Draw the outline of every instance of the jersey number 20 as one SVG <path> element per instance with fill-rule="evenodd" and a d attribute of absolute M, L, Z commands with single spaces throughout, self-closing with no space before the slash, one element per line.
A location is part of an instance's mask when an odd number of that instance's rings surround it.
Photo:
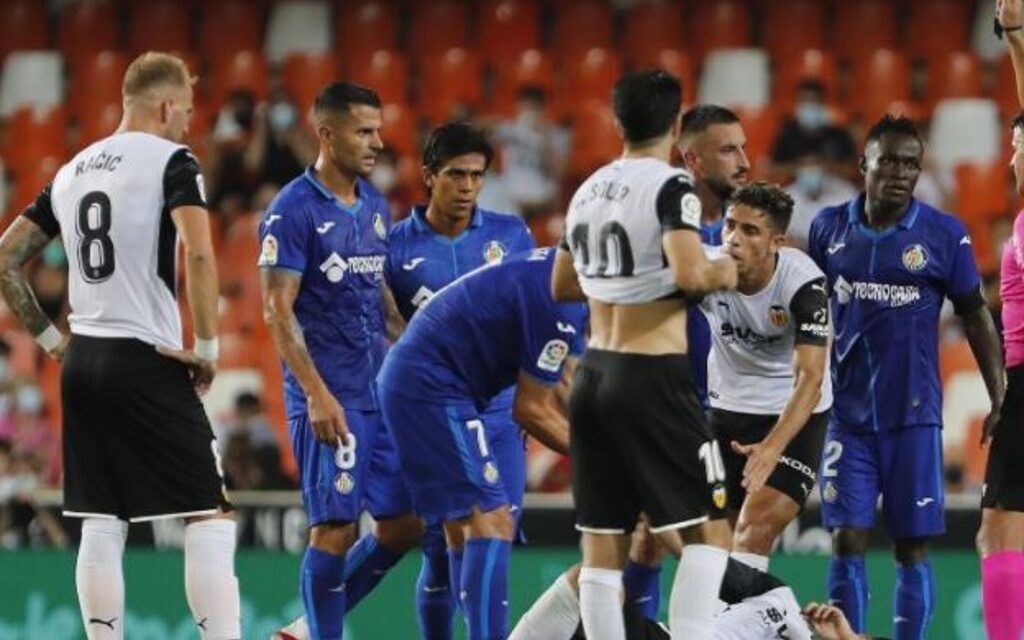
<path fill-rule="evenodd" d="M 89 283 L 99 283 L 105 281 L 115 272 L 115 255 L 113 243 L 110 236 L 111 222 L 111 205 L 108 195 L 99 191 L 93 191 L 86 194 L 80 201 L 77 213 L 76 228 L 79 238 L 78 253 L 80 270 L 85 281 Z"/>

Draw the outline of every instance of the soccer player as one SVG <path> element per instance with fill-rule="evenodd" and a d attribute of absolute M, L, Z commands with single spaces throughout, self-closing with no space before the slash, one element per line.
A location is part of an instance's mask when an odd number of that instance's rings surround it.
<path fill-rule="evenodd" d="M 1007 372 L 1007 394 L 998 428 L 984 434 L 985 438 L 992 437 L 982 498 L 982 521 L 976 540 L 981 562 L 983 608 L 988 637 L 992 640 L 1014 640 L 1024 636 L 1024 551 L 1024 447 L 1021 412 L 1024 407 L 1024 210 L 1015 217 L 1012 235 L 1003 249 L 1000 291 Z M 1009 45 L 1020 103 L 1024 107 L 1024 36 L 1021 28 L 1024 18 L 1020 0 L 1002 0 L 999 4 L 998 19 Z M 1018 193 L 1024 195 L 1024 111 L 1017 114 L 1011 126 L 1013 151 L 1011 163 Z"/>
<path fill-rule="evenodd" d="M 557 299 L 574 299 L 577 279 L 590 304 L 591 319 L 590 347 L 573 380 L 569 409 L 572 426 L 573 491 L 577 512 L 577 528 L 582 531 L 583 565 L 580 576 L 580 605 L 585 629 L 591 637 L 622 639 L 625 633 L 619 605 L 629 537 L 640 512 L 645 512 L 652 531 L 680 558 L 670 601 L 670 623 L 675 637 L 702 640 L 711 637 L 711 619 L 716 608 L 718 590 L 728 557 L 729 529 L 722 512 L 727 500 L 721 459 L 692 386 L 687 350 L 685 296 L 736 287 L 736 263 L 728 256 L 709 262 L 700 244 L 701 204 L 688 174 L 667 164 L 680 131 L 681 88 L 677 79 L 660 70 L 626 75 L 617 82 L 613 95 L 614 111 L 625 140 L 623 156 L 595 172 L 579 187 L 569 206 L 565 244 L 559 251 L 552 286 Z"/>
<path fill-rule="evenodd" d="M 894 600 L 894 635 L 897 640 L 924 638 L 934 602 L 935 585 L 927 555 L 927 539 L 945 532 L 941 429 L 941 389 L 938 364 L 938 324 L 943 298 L 950 298 L 981 369 L 992 404 L 988 425 L 997 419 L 1004 395 L 1001 349 L 991 316 L 985 305 L 969 236 L 961 222 L 911 197 L 921 169 L 923 144 L 915 126 L 907 118 L 886 116 L 870 128 L 860 166 L 865 179 L 865 192 L 847 203 L 823 209 L 811 223 L 808 252 L 828 278 L 835 335 L 831 355 L 834 400 L 820 471 L 824 526 L 833 531 L 833 557 L 828 576 L 829 597 L 842 608 L 857 632 L 864 628 L 868 598 L 864 553 L 881 493 L 888 532 L 894 541 L 898 566 Z"/>
<path fill-rule="evenodd" d="M 724 460 L 730 520 L 735 522 L 732 556 L 753 567 L 766 572 L 775 539 L 799 512 L 814 485 L 831 401 L 831 382 L 826 373 L 829 333 L 827 292 L 824 275 L 805 253 L 785 246 L 785 236 L 794 201 L 779 187 L 759 182 L 740 187 L 730 199 L 725 219 L 723 250 L 738 264 L 738 285 L 736 291 L 718 291 L 705 296 L 699 305 L 710 321 L 713 340 L 709 369 L 710 422 Z"/>
<path fill-rule="evenodd" d="M 534 242 L 524 222 L 515 216 L 483 210 L 475 205 L 494 152 L 482 133 L 466 124 L 452 123 L 437 128 L 430 134 L 423 153 L 423 175 L 430 194 L 428 205 L 415 207 L 409 217 L 395 225 L 389 236 L 387 279 L 402 316 L 406 321 L 436 293 L 456 279 L 481 266 L 499 262 L 508 254 L 533 248 Z M 423 543 L 423 561 L 417 585 L 418 618 L 422 637 L 429 640 L 451 638 L 453 613 L 458 605 L 449 589 L 448 555 L 441 521 L 428 524 Z M 525 486 L 525 448 L 519 428 L 511 418 L 515 387 L 510 387 L 497 395 L 479 416 L 487 428 L 488 440 L 509 499 L 510 509 L 518 522 Z M 459 557 L 451 562 L 458 567 Z M 450 552 L 458 556 L 461 549 Z"/>
<path fill-rule="evenodd" d="M 551 298 L 550 283 L 554 252 L 551 248 L 509 255 L 502 262 L 483 267 L 442 289 L 414 315 L 401 340 L 389 352 L 378 378 L 383 412 L 394 436 L 417 512 L 428 522 L 443 522 L 450 555 L 451 592 L 461 595 L 470 640 L 506 638 L 507 632 L 507 566 L 516 523 L 510 507 L 516 487 L 507 486 L 491 445 L 495 435 L 484 411 L 501 391 L 515 383 L 512 411 L 516 423 L 547 446 L 564 454 L 568 449 L 568 425 L 555 389 L 567 360 L 581 351 L 586 310 L 582 304 L 558 304 Z M 507 429 L 504 416 L 495 428 Z"/>
<path fill-rule="evenodd" d="M 238 584 L 234 574 L 235 524 L 223 487 L 216 443 L 198 394 L 208 388 L 214 376 L 218 349 L 216 334 L 217 275 L 201 173 L 195 158 L 182 143 L 192 111 L 194 81 L 181 58 L 151 51 L 133 60 L 123 80 L 123 118 L 115 133 L 86 147 L 65 165 L 0 239 L 0 289 L 9 308 L 51 356 L 62 361 L 62 395 L 65 468 L 64 515 L 83 519 L 75 582 L 88 639 L 124 638 L 124 589 L 122 558 L 129 523 L 184 517 L 185 588 L 188 602 L 203 639 L 241 638 Z M 21 268 L 58 234 L 69 259 L 70 337 L 62 334 L 41 311 Z M 182 329 L 177 302 L 177 255 L 179 238 L 185 248 L 185 282 L 195 329 L 193 350 L 182 351 Z"/>
<path fill-rule="evenodd" d="M 373 90 L 347 83 L 333 83 L 322 90 L 313 107 L 320 148 L 315 164 L 281 190 L 264 214 L 261 226 L 260 266 L 265 320 L 284 363 L 286 404 L 292 447 L 299 467 L 303 499 L 310 522 L 310 543 L 302 562 L 301 591 L 310 637 L 317 640 L 341 638 L 344 612 L 368 592 L 407 549 L 419 542 L 422 531 L 400 478 L 390 436 L 381 419 L 375 377 L 387 348 L 384 273 L 387 254 L 388 206 L 366 179 L 382 147 L 380 102 Z M 355 543 L 357 518 L 365 508 L 377 521 L 376 532 Z M 304 635 L 290 627 L 281 637 Z"/>

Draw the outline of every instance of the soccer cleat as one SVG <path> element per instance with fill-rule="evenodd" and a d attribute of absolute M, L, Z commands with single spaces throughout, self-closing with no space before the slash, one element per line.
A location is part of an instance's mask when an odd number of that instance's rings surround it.
<path fill-rule="evenodd" d="M 284 628 L 280 629 L 271 636 L 270 640 L 310 640 L 309 630 L 304 617 L 300 617 L 295 620 Z"/>

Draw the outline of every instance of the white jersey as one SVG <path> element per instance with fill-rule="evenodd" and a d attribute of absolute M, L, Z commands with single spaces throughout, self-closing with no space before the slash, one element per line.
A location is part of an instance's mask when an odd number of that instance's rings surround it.
<path fill-rule="evenodd" d="M 828 299 L 824 274 L 808 256 L 797 249 L 783 247 L 778 254 L 778 262 L 773 276 L 765 288 L 751 296 L 734 291 L 717 291 L 707 295 L 699 305 L 708 319 L 713 338 L 708 364 L 708 396 L 713 408 L 754 415 L 779 415 L 794 391 L 793 353 L 797 343 L 826 345 L 829 334 Z M 813 412 L 818 413 L 832 406 L 831 380 L 826 368 L 819 401 Z"/>
<path fill-rule="evenodd" d="M 169 211 L 181 205 L 206 206 L 197 162 L 185 146 L 140 131 L 112 135 L 85 148 L 59 170 L 52 184 L 24 214 L 50 235 L 61 234 L 68 260 L 69 278 L 70 325 L 72 333 L 97 337 L 133 337 L 150 344 L 178 349 L 182 347 L 182 330 L 176 290 L 178 237 Z"/>
<path fill-rule="evenodd" d="M 582 289 L 588 297 L 608 303 L 629 304 L 645 303 L 677 294 L 678 288 L 663 253 L 662 236 L 666 229 L 688 228 L 699 231 L 701 213 L 700 200 L 693 191 L 693 181 L 689 174 L 660 160 L 651 158 L 622 158 L 600 168 L 578 188 L 571 201 L 566 221 L 566 243 L 571 251 Z"/>
<path fill-rule="evenodd" d="M 723 611 L 714 621 L 714 640 L 812 640 L 811 630 L 800 614 L 801 609 L 790 587 L 779 587 L 760 595 L 747 598 Z"/>

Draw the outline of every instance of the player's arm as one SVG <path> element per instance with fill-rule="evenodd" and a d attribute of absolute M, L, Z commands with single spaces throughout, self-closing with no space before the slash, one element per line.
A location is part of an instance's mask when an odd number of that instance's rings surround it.
<path fill-rule="evenodd" d="M 53 357 L 60 361 L 70 338 L 60 332 L 42 310 L 28 282 L 23 269 L 24 265 L 38 254 L 59 232 L 59 226 L 53 213 L 50 200 L 50 186 L 47 186 L 23 214 L 17 217 L 0 239 L 0 290 L 8 307 L 39 344 Z"/>
<path fill-rule="evenodd" d="M 553 299 L 558 302 L 585 302 L 587 298 L 579 283 L 578 275 L 575 269 L 572 255 L 564 239 L 557 250 L 552 272 L 551 289 Z"/>
<path fill-rule="evenodd" d="M 998 423 L 1005 392 L 1004 362 L 1001 342 L 990 311 L 983 301 L 979 291 L 977 299 L 981 301 L 973 303 L 974 308 L 961 314 L 965 335 L 980 369 L 991 403 L 991 411 L 985 422 L 985 427 L 982 434 L 982 445 L 992 435 Z M 956 309 L 958 301 L 953 301 Z"/>
<path fill-rule="evenodd" d="M 854 632 L 841 609 L 835 606 L 811 602 L 803 609 L 803 614 L 816 634 L 823 640 L 872 640 L 869 636 L 862 635 Z"/>
<path fill-rule="evenodd" d="M 701 203 L 691 184 L 685 177 L 677 176 L 666 182 L 659 192 L 657 199 L 657 211 L 663 233 L 662 238 L 663 250 L 676 285 L 687 294 L 697 296 L 714 291 L 735 288 L 737 280 L 736 264 L 728 255 L 709 261 L 704 251 L 699 233 L 701 216 Z"/>
<path fill-rule="evenodd" d="M 301 284 L 302 273 L 285 268 L 261 268 L 261 281 L 264 320 L 278 352 L 293 374 L 306 395 L 310 421 L 318 439 L 323 442 L 335 443 L 340 439 L 348 443 L 348 431 L 343 409 L 318 372 L 306 346 L 301 328 L 293 311 Z"/>
<path fill-rule="evenodd" d="M 807 282 L 794 296 L 789 307 L 796 334 L 793 363 L 794 371 L 794 389 L 775 425 L 761 442 L 750 445 L 741 445 L 733 441 L 731 446 L 737 452 L 747 456 L 742 486 L 750 492 L 755 492 L 763 486 L 775 468 L 779 456 L 807 422 L 821 398 L 821 387 L 826 371 L 829 328 L 827 288 L 823 277 Z"/>
<path fill-rule="evenodd" d="M 381 289 L 382 305 L 384 310 L 386 329 L 389 340 L 393 343 L 397 341 L 404 331 L 406 326 L 406 322 L 399 311 L 396 300 L 390 286 L 385 284 Z"/>
<path fill-rule="evenodd" d="M 1024 32 L 1021 28 L 1024 18 L 1024 10 L 1022 10 L 1022 0 L 999 0 L 997 4 L 997 20 L 1001 31 L 1008 45 L 1014 72 L 1019 105 L 1024 109 Z"/>
<path fill-rule="evenodd" d="M 559 453 L 569 454 L 569 424 L 559 399 L 558 387 L 542 381 L 523 371 L 519 373 L 513 405 L 513 418 L 527 433 L 549 448 Z"/>

